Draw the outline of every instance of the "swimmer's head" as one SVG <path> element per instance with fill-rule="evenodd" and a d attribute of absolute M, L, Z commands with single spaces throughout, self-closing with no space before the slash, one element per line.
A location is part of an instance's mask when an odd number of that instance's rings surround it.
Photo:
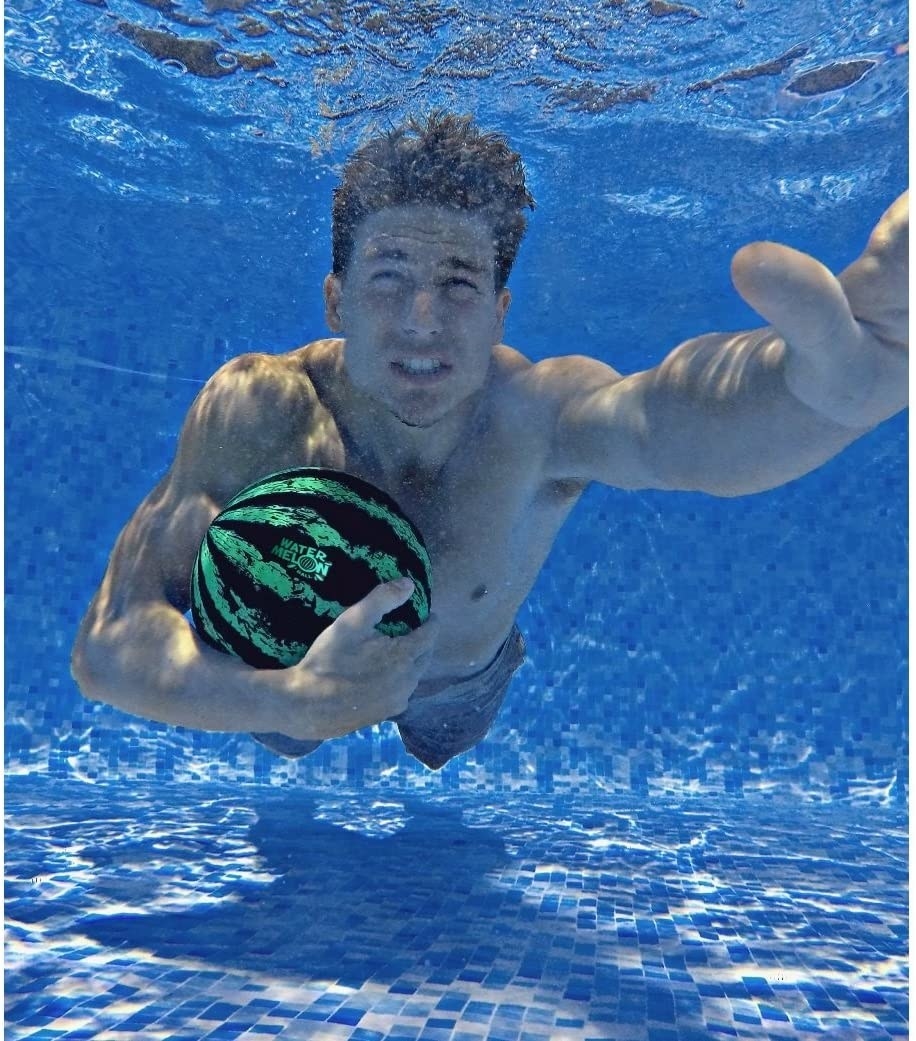
<path fill-rule="evenodd" d="M 357 228 L 365 217 L 381 210 L 415 203 L 463 210 L 484 216 L 494 231 L 496 291 L 504 288 L 528 223 L 522 211 L 535 205 L 527 188 L 520 154 L 511 149 L 502 134 L 481 132 L 470 117 L 436 111 L 423 120 L 412 116 L 402 125 L 365 142 L 344 165 L 341 184 L 335 191 L 332 212 L 333 273 L 342 276 L 352 256 Z"/>

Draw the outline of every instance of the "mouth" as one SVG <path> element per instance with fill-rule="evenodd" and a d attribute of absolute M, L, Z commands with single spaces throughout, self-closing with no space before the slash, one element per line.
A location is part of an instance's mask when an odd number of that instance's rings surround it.
<path fill-rule="evenodd" d="M 406 357 L 390 362 L 390 369 L 401 379 L 413 384 L 428 384 L 440 382 L 447 377 L 452 367 L 439 359 L 427 358 Z"/>

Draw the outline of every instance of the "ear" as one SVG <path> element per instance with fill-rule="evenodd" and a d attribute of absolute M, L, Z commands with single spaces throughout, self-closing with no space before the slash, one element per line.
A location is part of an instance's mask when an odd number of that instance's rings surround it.
<path fill-rule="evenodd" d="M 343 331 L 343 323 L 340 311 L 342 296 L 342 286 L 339 277 L 332 273 L 326 276 L 323 285 L 323 290 L 325 305 L 325 319 L 329 329 L 336 334 Z"/>
<path fill-rule="evenodd" d="M 496 311 L 495 338 L 494 343 L 502 343 L 505 319 L 511 303 L 511 293 L 507 288 L 503 288 L 497 296 Z"/>

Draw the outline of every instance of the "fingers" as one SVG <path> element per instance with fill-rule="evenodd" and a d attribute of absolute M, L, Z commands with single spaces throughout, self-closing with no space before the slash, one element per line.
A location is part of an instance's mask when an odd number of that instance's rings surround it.
<path fill-rule="evenodd" d="M 861 256 L 838 276 L 853 312 L 885 344 L 905 349 L 909 338 L 908 193 L 904 193 L 886 211 L 870 236 L 867 247 Z"/>
<path fill-rule="evenodd" d="M 795 351 L 802 353 L 817 352 L 827 347 L 839 351 L 858 342 L 858 328 L 842 287 L 829 270 L 812 257 L 789 247 L 769 242 L 759 242 L 743 247 L 732 260 L 732 277 L 736 288 L 745 301 L 769 323 Z"/>

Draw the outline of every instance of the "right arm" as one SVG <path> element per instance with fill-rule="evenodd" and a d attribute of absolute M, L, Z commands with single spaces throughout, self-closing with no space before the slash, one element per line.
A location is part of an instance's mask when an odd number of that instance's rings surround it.
<path fill-rule="evenodd" d="M 247 483 L 283 465 L 263 464 L 275 446 L 287 444 L 280 417 L 299 414 L 308 403 L 300 375 L 285 374 L 275 359 L 246 355 L 227 364 L 209 381 L 188 412 L 172 468 L 138 508 L 118 538 L 102 582 L 80 626 L 72 655 L 72 673 L 85 697 L 161 722 L 204 730 L 232 732 L 281 732 L 295 738 L 318 740 L 344 734 L 404 711 L 435 634 L 429 623 L 406 637 L 390 639 L 373 630 L 378 620 L 410 595 L 389 582 L 346 611 L 320 636 L 301 663 L 285 669 L 259 670 L 205 645 L 187 620 L 190 576 L 203 535 L 225 501 Z"/>

